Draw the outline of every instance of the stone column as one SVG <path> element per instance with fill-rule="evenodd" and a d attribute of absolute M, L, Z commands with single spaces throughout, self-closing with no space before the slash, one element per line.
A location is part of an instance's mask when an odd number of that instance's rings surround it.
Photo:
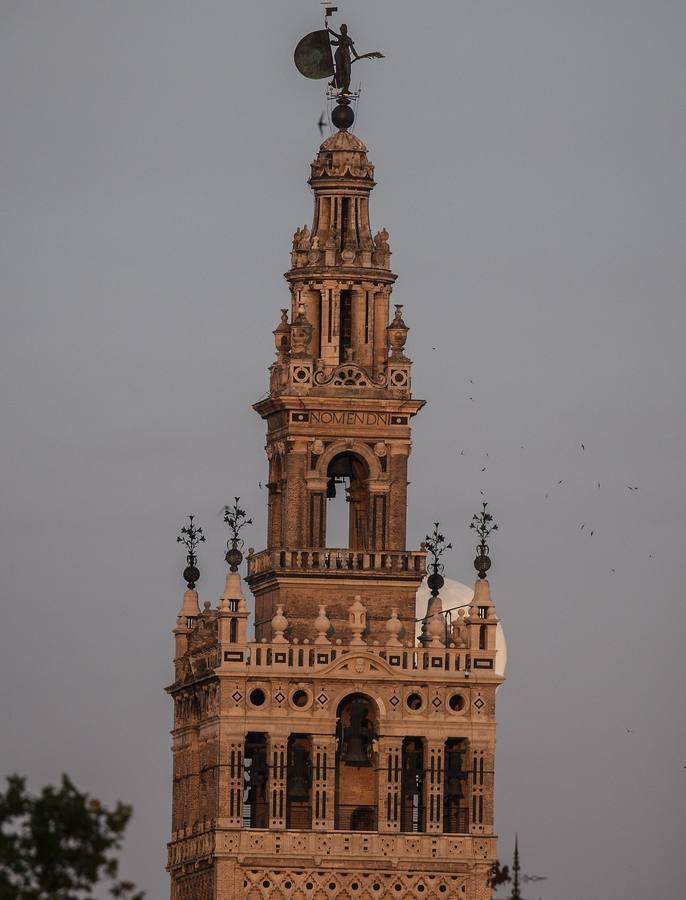
<path fill-rule="evenodd" d="M 488 820 L 488 816 L 491 811 L 489 808 L 488 787 L 490 779 L 489 765 L 490 757 L 487 744 L 476 744 L 471 746 L 470 751 L 472 765 L 469 782 L 471 799 L 469 811 L 470 827 L 470 834 L 484 834 L 487 830 L 485 824 Z"/>
<path fill-rule="evenodd" d="M 286 490 L 284 500 L 286 515 L 284 515 L 284 546 L 288 548 L 301 548 L 306 546 L 305 521 L 306 492 L 304 475 L 306 470 L 307 458 L 306 447 L 297 446 L 286 453 L 285 460 Z"/>
<path fill-rule="evenodd" d="M 360 285 L 356 284 L 351 291 L 351 347 L 354 352 L 354 361 L 359 365 L 365 365 L 364 359 L 365 313 L 365 291 Z"/>
<path fill-rule="evenodd" d="M 237 829 L 242 827 L 243 796 L 244 790 L 244 740 L 242 735 L 232 735 L 222 741 L 221 752 L 223 759 L 219 771 L 219 802 L 218 817 L 224 820 L 228 828 Z"/>
<path fill-rule="evenodd" d="M 334 827 L 335 801 L 335 737 L 313 735 L 312 740 L 312 791 L 313 831 L 332 831 Z"/>
<path fill-rule="evenodd" d="M 426 829 L 427 833 L 441 833 L 443 829 L 443 796 L 444 774 L 444 742 L 426 740 L 425 745 L 426 762 L 425 767 L 425 779 Z"/>
<path fill-rule="evenodd" d="M 374 367 L 376 371 L 384 371 L 388 356 L 387 339 L 388 312 L 389 296 L 388 291 L 384 289 L 376 292 L 374 295 L 374 344 L 373 353 Z"/>
<path fill-rule="evenodd" d="M 325 366 L 332 367 L 339 364 L 339 321 L 340 287 L 334 281 L 323 284 L 322 297 L 322 315 L 320 356 Z"/>
<path fill-rule="evenodd" d="M 320 548 L 325 546 L 326 522 L 326 511 L 325 488 L 318 487 L 316 490 L 308 490 L 307 503 L 308 501 L 308 510 L 307 517 L 308 521 L 307 532 L 307 547 L 314 548 Z"/>
<path fill-rule="evenodd" d="M 393 445 L 388 460 L 390 475 L 389 505 L 388 514 L 388 548 L 394 550 L 406 550 L 407 483 L 407 470 L 409 450 L 409 445 L 401 446 Z"/>
<path fill-rule="evenodd" d="M 286 825 L 287 760 L 288 740 L 286 736 L 267 735 L 267 750 L 269 775 L 268 782 L 269 826 L 270 830 L 284 830 Z"/>
<path fill-rule="evenodd" d="M 378 832 L 399 832 L 401 819 L 402 763 L 402 738 L 388 737 L 381 737 L 379 741 L 379 758 L 377 791 L 378 799 Z"/>
<path fill-rule="evenodd" d="M 375 550 L 387 549 L 387 539 L 388 505 L 387 494 L 384 492 L 370 492 L 370 533 L 369 548 Z"/>
<path fill-rule="evenodd" d="M 302 290 L 301 297 L 306 309 L 306 315 L 312 326 L 312 340 L 309 349 L 311 356 L 315 359 L 319 358 L 321 354 L 321 328 L 320 317 L 321 291 L 309 286 Z"/>

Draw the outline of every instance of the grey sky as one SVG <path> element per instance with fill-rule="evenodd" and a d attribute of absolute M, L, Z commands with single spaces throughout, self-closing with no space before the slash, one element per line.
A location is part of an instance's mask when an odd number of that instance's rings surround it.
<path fill-rule="evenodd" d="M 496 818 L 502 859 L 509 857 L 517 828 L 525 871 L 550 877 L 525 894 L 557 900 L 680 896 L 686 801 L 685 598 L 684 363 L 686 247 L 686 6 L 682 0 L 590 0 L 499 2 L 348 0 L 341 6 L 359 50 L 383 49 L 386 61 L 358 63 L 364 86 L 357 127 L 377 168 L 372 220 L 388 227 L 414 365 L 414 391 L 430 403 L 415 421 L 409 538 L 415 547 L 436 517 L 455 543 L 446 574 L 470 582 L 473 547 L 467 524 L 485 491 L 502 528 L 493 545 L 492 592 L 509 639 L 509 680 L 499 694 Z M 201 556 L 201 598 L 216 601 L 223 583 L 221 503 L 239 493 L 257 520 L 248 543 L 264 545 L 263 425 L 249 405 L 265 391 L 279 307 L 287 303 L 285 272 L 292 231 L 312 216 L 306 169 L 317 148 L 323 85 L 300 78 L 291 62 L 296 41 L 321 21 L 315 0 L 249 2 L 158 0 L 1 0 L 0 11 L 2 378 L 0 714 L 3 722 L 0 772 L 25 771 L 36 787 L 66 772 L 104 799 L 133 801 L 136 812 L 125 854 L 126 871 L 157 900 L 168 895 L 163 846 L 169 833 L 171 707 L 161 688 L 172 679 L 170 634 L 182 594 L 182 554 L 173 540 L 186 512 L 195 512 L 209 535 Z"/>

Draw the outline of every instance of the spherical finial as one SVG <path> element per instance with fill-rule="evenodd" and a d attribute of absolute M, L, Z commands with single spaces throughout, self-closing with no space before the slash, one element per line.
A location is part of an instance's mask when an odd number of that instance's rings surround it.
<path fill-rule="evenodd" d="M 444 584 L 444 577 L 437 572 L 434 572 L 427 577 L 427 584 L 433 597 L 437 597 Z"/>
<path fill-rule="evenodd" d="M 470 524 L 470 528 L 476 532 L 480 539 L 476 549 L 477 555 L 474 561 L 474 566 L 477 571 L 479 579 L 484 580 L 491 565 L 491 560 L 489 557 L 489 547 L 487 541 L 491 533 L 498 530 L 498 525 L 494 522 L 493 517 L 487 510 L 488 503 L 483 501 L 481 513 L 474 515 Z"/>
<path fill-rule="evenodd" d="M 491 566 L 491 561 L 487 554 L 481 553 L 474 559 L 474 566 L 478 573 L 478 577 L 482 580 L 486 578 L 486 575 Z"/>
<path fill-rule="evenodd" d="M 240 532 L 246 525 L 252 525 L 252 519 L 247 517 L 246 511 L 240 508 L 239 503 L 240 498 L 235 496 L 233 507 L 225 506 L 224 511 L 224 521 L 228 524 L 232 534 L 231 538 L 227 542 L 227 552 L 224 557 L 232 572 L 238 571 L 238 567 L 244 558 L 241 549 L 243 545 L 243 541 L 240 537 Z"/>
<path fill-rule="evenodd" d="M 354 113 L 350 106 L 350 100 L 345 97 L 339 97 L 337 105 L 333 110 L 331 116 L 331 120 L 335 127 L 342 131 L 349 129 L 353 125 L 354 119 Z"/>
<path fill-rule="evenodd" d="M 196 549 L 198 544 L 205 541 L 202 527 L 196 526 L 194 522 L 195 515 L 188 515 L 189 525 L 182 527 L 181 531 L 177 538 L 177 543 L 182 543 L 186 548 L 187 552 L 186 557 L 187 566 L 183 573 L 183 578 L 186 582 L 189 590 L 193 590 L 200 576 L 200 572 L 197 566 L 197 558 Z"/>

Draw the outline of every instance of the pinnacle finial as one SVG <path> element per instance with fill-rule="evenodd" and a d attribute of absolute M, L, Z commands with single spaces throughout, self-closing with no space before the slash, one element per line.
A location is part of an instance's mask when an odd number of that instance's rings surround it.
<path fill-rule="evenodd" d="M 198 544 L 206 540 L 202 527 L 194 525 L 195 515 L 188 515 L 189 525 L 182 527 L 177 539 L 177 543 L 183 543 L 187 550 L 186 560 L 187 566 L 183 573 L 183 577 L 186 582 L 189 590 L 193 590 L 200 576 L 200 572 L 197 566 L 197 559 L 196 548 Z"/>
<path fill-rule="evenodd" d="M 232 533 L 227 543 L 227 551 L 225 558 L 232 572 L 238 571 L 238 567 L 243 559 L 242 549 L 244 542 L 240 535 L 240 531 L 245 527 L 253 524 L 252 518 L 248 518 L 246 511 L 239 506 L 240 497 L 235 497 L 233 506 L 226 505 L 224 509 L 224 521 L 229 527 Z"/>
<path fill-rule="evenodd" d="M 488 555 L 490 551 L 487 542 L 489 535 L 493 532 L 498 530 L 498 525 L 494 522 L 492 514 L 487 511 L 488 502 L 483 502 L 481 513 L 473 515 L 469 528 L 474 530 L 480 539 L 476 549 L 477 555 L 474 561 L 474 565 L 480 579 L 485 579 L 487 573 L 491 566 L 491 560 Z"/>
<path fill-rule="evenodd" d="M 520 869 L 518 845 L 518 836 L 516 833 L 515 838 L 515 845 L 513 861 L 513 886 L 511 896 L 511 900 L 521 900 L 521 897 L 519 883 L 519 877 Z"/>
<path fill-rule="evenodd" d="M 441 573 L 444 571 L 444 565 L 440 562 L 441 558 L 446 551 L 452 549 L 452 544 L 446 542 L 445 536 L 439 531 L 440 523 L 434 521 L 434 529 L 431 535 L 426 535 L 424 543 L 428 552 L 432 555 L 433 561 L 429 564 L 432 571 L 428 578 L 427 582 L 433 597 L 437 597 L 441 588 L 444 583 L 444 579 Z"/>

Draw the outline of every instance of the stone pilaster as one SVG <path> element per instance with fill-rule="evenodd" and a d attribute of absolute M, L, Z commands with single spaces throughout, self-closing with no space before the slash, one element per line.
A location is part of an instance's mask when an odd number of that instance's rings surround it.
<path fill-rule="evenodd" d="M 283 830 L 286 826 L 287 761 L 288 741 L 286 737 L 268 735 L 267 750 L 269 772 L 268 787 L 269 817 L 269 829 L 274 830 Z"/>

